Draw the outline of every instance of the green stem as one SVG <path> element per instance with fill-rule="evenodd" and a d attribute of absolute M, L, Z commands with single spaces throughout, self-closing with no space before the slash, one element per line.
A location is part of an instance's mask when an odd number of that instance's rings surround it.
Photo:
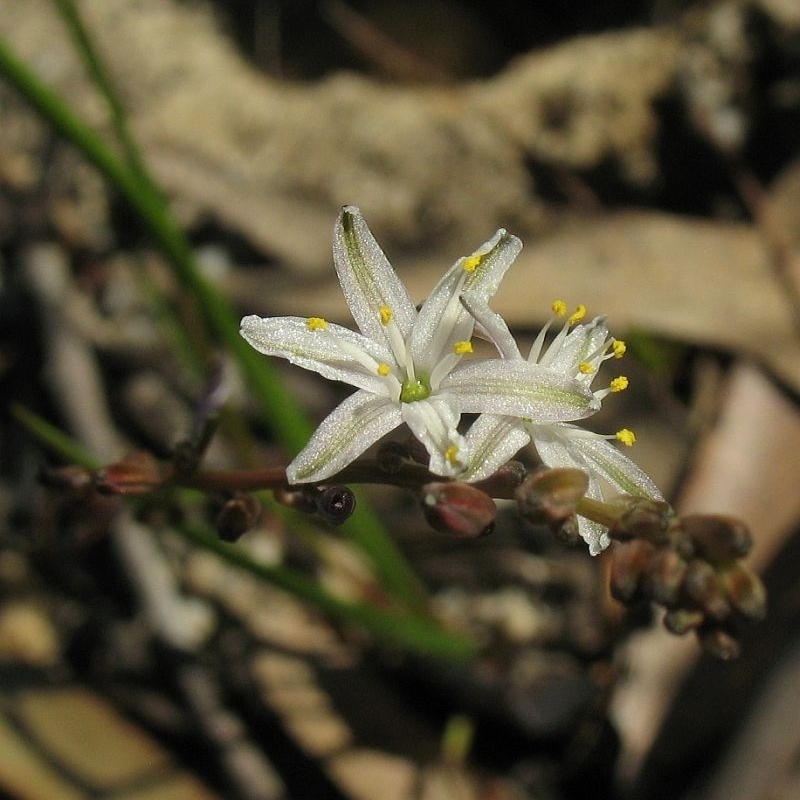
<path fill-rule="evenodd" d="M 116 135 L 122 147 L 129 166 L 142 180 L 158 193 L 157 189 L 152 183 L 143 162 L 137 145 L 129 130 L 125 109 L 113 83 L 109 76 L 104 64 L 98 53 L 73 0 L 53 0 L 53 1 L 74 41 L 77 50 L 82 57 L 92 79 L 106 100 L 109 108 L 112 123 Z"/>

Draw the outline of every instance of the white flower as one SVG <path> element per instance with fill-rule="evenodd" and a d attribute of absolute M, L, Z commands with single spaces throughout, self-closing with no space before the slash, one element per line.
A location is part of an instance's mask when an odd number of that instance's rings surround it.
<path fill-rule="evenodd" d="M 486 415 L 477 420 L 470 433 L 490 430 L 500 442 L 509 430 L 523 431 L 530 438 L 544 464 L 550 468 L 569 467 L 585 470 L 589 478 L 588 497 L 602 499 L 603 481 L 618 492 L 657 499 L 664 498 L 651 479 L 636 465 L 608 441 L 614 437 L 626 445 L 633 445 L 636 436 L 626 428 L 609 437 L 569 424 L 570 420 L 540 419 L 535 416 L 523 415 L 501 417 Z M 597 317 L 588 323 L 578 324 L 587 311 L 582 305 L 569 317 L 565 303 L 557 301 L 552 305 L 556 317 L 546 324 L 533 343 L 526 362 L 504 320 L 489 308 L 485 299 L 466 291 L 461 300 L 495 345 L 503 358 L 511 362 L 536 364 L 542 369 L 576 381 L 589 390 L 602 362 L 612 358 L 619 358 L 625 353 L 625 343 L 610 336 L 604 317 Z M 609 546 L 610 540 L 607 530 L 597 523 L 579 516 L 579 530 L 593 556 Z M 629 383 L 626 377 L 618 376 L 605 388 L 593 392 L 597 409 L 608 394 L 624 390 Z M 564 317 L 564 323 L 549 346 L 545 347 L 546 335 L 557 317 Z"/>
<path fill-rule="evenodd" d="M 488 476 L 524 444 L 528 436 L 507 426 L 482 425 L 462 436 L 457 429 L 461 412 L 485 412 L 538 419 L 543 423 L 581 418 L 594 412 L 597 401 L 584 382 L 525 361 L 461 359 L 472 350 L 473 318 L 461 304 L 460 295 L 465 291 L 477 303 L 486 305 L 522 246 L 519 240 L 502 229 L 470 256 L 458 259 L 417 312 L 404 287 L 372 235 L 357 208 L 344 207 L 334 227 L 334 260 L 340 283 L 360 334 L 317 317 L 243 318 L 240 333 L 259 352 L 288 359 L 292 363 L 359 388 L 323 421 L 309 442 L 286 469 L 290 483 L 317 483 L 340 471 L 384 435 L 404 422 L 427 449 L 432 473 L 474 481 Z"/>

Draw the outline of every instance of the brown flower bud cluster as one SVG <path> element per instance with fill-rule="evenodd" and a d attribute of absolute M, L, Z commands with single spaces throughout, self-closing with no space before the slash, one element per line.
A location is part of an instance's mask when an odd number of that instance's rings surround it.
<path fill-rule="evenodd" d="M 664 625 L 673 633 L 684 634 L 693 630 L 706 651 L 725 659 L 738 655 L 737 628 L 744 619 L 762 619 L 766 610 L 766 592 L 758 576 L 741 563 L 751 548 L 751 538 L 747 527 L 738 519 L 714 515 L 695 515 L 677 516 L 666 503 L 634 498 L 621 498 L 615 505 L 619 515 L 609 528 L 611 536 L 617 542 L 612 552 L 611 591 L 615 598 L 628 605 L 644 601 L 651 601 L 665 608 Z"/>

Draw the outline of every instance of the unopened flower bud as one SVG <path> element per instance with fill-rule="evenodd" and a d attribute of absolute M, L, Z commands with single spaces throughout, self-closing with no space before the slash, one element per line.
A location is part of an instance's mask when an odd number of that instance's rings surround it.
<path fill-rule="evenodd" d="M 668 606 L 674 606 L 679 600 L 682 585 L 686 575 L 687 563 L 674 549 L 663 547 L 654 554 L 648 574 L 652 589 L 652 597 L 655 602 Z"/>
<path fill-rule="evenodd" d="M 253 495 L 245 493 L 238 493 L 224 502 L 215 519 L 214 525 L 221 539 L 228 542 L 235 542 L 246 533 L 257 523 L 262 511 L 262 506 Z"/>
<path fill-rule="evenodd" d="M 170 469 L 159 462 L 149 452 L 139 451 L 128 455 L 121 461 L 104 467 L 95 474 L 95 486 L 99 491 L 111 494 L 134 495 L 145 494 L 162 487 L 170 476 Z"/>
<path fill-rule="evenodd" d="M 682 608 L 672 609 L 667 611 L 664 617 L 664 626 L 671 632 L 677 635 L 682 635 L 692 630 L 696 630 L 703 624 L 705 617 L 703 611 Z"/>
<path fill-rule="evenodd" d="M 752 571 L 738 564 L 734 564 L 718 572 L 719 578 L 731 604 L 740 612 L 751 619 L 763 619 L 766 614 L 766 590 L 760 578 Z"/>
<path fill-rule="evenodd" d="M 612 559 L 610 582 L 610 588 L 613 597 L 623 603 L 629 603 L 642 598 L 643 581 L 647 571 L 651 564 L 655 549 L 649 542 L 639 540 L 615 545 L 612 551 Z"/>
<path fill-rule="evenodd" d="M 681 527 L 691 538 L 699 555 L 714 564 L 726 564 L 747 555 L 752 547 L 752 538 L 749 530 L 745 524 L 737 519 L 720 515 L 688 515 L 681 518 Z"/>
<path fill-rule="evenodd" d="M 469 484 L 454 482 L 428 483 L 422 487 L 422 510 L 429 524 L 436 530 L 453 535 L 459 538 L 477 538 L 490 532 L 493 528 L 497 510 L 493 500 L 485 493 Z"/>
<path fill-rule="evenodd" d="M 724 594 L 722 586 L 715 570 L 709 563 L 699 559 L 693 559 L 687 566 L 683 587 L 686 597 L 695 603 L 709 616 L 716 619 L 724 619 L 730 612 L 730 605 Z"/>
<path fill-rule="evenodd" d="M 670 505 L 665 502 L 642 497 L 631 497 L 616 498 L 610 505 L 622 504 L 623 508 L 616 521 L 610 528 L 610 534 L 615 540 L 624 541 L 631 539 L 647 539 L 654 542 L 661 542 L 665 537 L 674 513 Z"/>
<path fill-rule="evenodd" d="M 521 516 L 534 524 L 545 524 L 555 530 L 559 529 L 569 520 L 574 518 L 578 502 L 585 494 L 588 488 L 588 477 L 582 470 L 568 468 L 538 470 L 530 474 L 515 491 L 515 495 Z"/>
<path fill-rule="evenodd" d="M 328 486 L 320 489 L 315 498 L 316 510 L 323 519 L 331 525 L 337 526 L 342 524 L 355 512 L 356 502 L 355 494 L 349 488 L 342 486 Z"/>

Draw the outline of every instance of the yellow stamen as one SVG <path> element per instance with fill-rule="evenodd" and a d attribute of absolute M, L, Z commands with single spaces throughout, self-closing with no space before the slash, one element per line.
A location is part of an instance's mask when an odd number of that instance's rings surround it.
<path fill-rule="evenodd" d="M 562 300 L 554 300 L 551 306 L 552 312 L 558 317 L 562 317 L 566 315 L 567 311 L 567 304 Z"/>
<path fill-rule="evenodd" d="M 473 352 L 473 347 L 471 341 L 457 341 L 454 345 L 454 353 L 458 356 L 468 354 Z"/>
<path fill-rule="evenodd" d="M 480 264 L 483 259 L 483 255 L 475 254 L 474 255 L 464 258 L 463 265 L 464 271 L 469 272 L 474 272 L 475 270 Z"/>
<path fill-rule="evenodd" d="M 609 387 L 611 392 L 619 392 L 623 391 L 628 388 L 629 382 L 627 376 L 618 376 L 611 381 Z"/>
<path fill-rule="evenodd" d="M 445 457 L 447 461 L 451 464 L 455 464 L 458 460 L 458 447 L 455 445 L 451 445 L 445 452 Z"/>
<path fill-rule="evenodd" d="M 318 317 L 309 317 L 307 320 L 307 328 L 312 331 L 320 330 L 324 330 L 328 328 L 328 323 L 324 318 Z"/>
<path fill-rule="evenodd" d="M 578 367 L 579 371 L 583 374 L 586 375 L 590 374 L 594 372 L 594 368 L 592 364 L 588 362 L 581 362 Z"/>
<path fill-rule="evenodd" d="M 379 310 L 381 323 L 385 326 L 389 324 L 393 318 L 393 312 L 391 308 L 385 305 L 381 306 Z"/>
<path fill-rule="evenodd" d="M 611 347 L 612 347 L 613 356 L 616 358 L 621 358 L 625 353 L 627 348 L 626 343 L 622 340 L 613 340 Z"/>
<path fill-rule="evenodd" d="M 391 372 L 391 368 L 386 362 L 382 362 L 378 364 L 376 371 L 378 375 L 384 377 L 388 376 Z"/>
<path fill-rule="evenodd" d="M 579 304 L 576 308 L 575 312 L 569 317 L 569 324 L 574 325 L 585 317 L 587 309 L 585 305 Z"/>
<path fill-rule="evenodd" d="M 635 443 L 636 439 L 635 435 L 632 430 L 626 429 L 622 429 L 616 433 L 616 438 L 623 444 L 627 446 L 631 446 Z"/>

